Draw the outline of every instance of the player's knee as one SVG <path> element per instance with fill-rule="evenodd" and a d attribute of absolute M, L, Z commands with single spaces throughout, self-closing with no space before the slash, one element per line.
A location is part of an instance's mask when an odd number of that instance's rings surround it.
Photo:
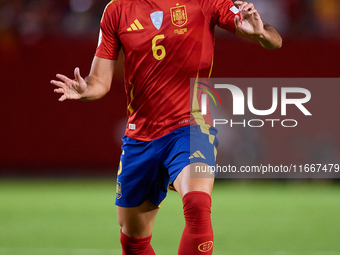
<path fill-rule="evenodd" d="M 118 216 L 117 219 L 118 223 L 121 228 L 123 228 L 124 222 L 122 218 Z"/>
<path fill-rule="evenodd" d="M 152 230 L 151 232 L 148 227 L 142 224 L 131 224 L 125 223 L 124 225 L 123 221 L 120 225 L 123 232 L 123 233 L 132 238 L 143 238 L 151 235 L 152 234 Z"/>
<path fill-rule="evenodd" d="M 117 218 L 118 219 L 118 223 L 125 234 L 128 234 L 131 238 L 132 236 L 127 233 L 137 233 L 142 232 L 143 228 L 144 228 L 143 223 L 142 221 L 137 220 L 137 217 L 128 217 L 125 215 L 121 215 L 119 214 Z"/>

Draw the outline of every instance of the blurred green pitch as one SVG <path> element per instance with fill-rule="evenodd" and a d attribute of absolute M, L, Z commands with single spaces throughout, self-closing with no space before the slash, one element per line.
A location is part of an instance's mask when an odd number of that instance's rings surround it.
<path fill-rule="evenodd" d="M 332 184 L 304 183 L 284 183 L 265 181 L 260 183 L 244 182 L 218 182 L 214 186 L 212 215 L 215 238 L 214 255 L 257 255 L 340 255 L 340 186 Z M 1 180 L 0 185 L 0 255 L 34 255 L 38 254 L 59 255 L 105 255 L 120 254 L 119 231 L 114 204 L 115 192 L 115 180 Z M 180 199 L 177 193 L 170 191 L 168 196 L 162 205 L 155 223 L 152 244 L 157 255 L 177 255 L 177 249 L 184 223 Z"/>

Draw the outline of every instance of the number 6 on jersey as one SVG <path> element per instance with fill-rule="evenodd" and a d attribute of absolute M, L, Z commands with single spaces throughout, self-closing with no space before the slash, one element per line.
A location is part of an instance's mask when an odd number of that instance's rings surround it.
<path fill-rule="evenodd" d="M 152 40 L 152 50 L 154 58 L 158 60 L 162 60 L 165 57 L 166 53 L 165 49 L 163 45 L 156 45 L 157 40 L 163 39 L 165 38 L 164 34 L 160 35 L 156 35 Z M 158 54 L 158 50 L 162 51 L 161 52 L 161 54 Z"/>

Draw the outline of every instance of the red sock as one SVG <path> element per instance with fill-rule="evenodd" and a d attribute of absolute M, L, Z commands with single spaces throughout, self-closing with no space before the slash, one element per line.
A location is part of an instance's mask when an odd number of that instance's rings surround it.
<path fill-rule="evenodd" d="M 120 240 L 122 248 L 122 255 L 155 255 L 155 253 L 150 243 L 151 241 L 151 236 L 143 238 L 131 238 L 124 234 L 121 229 L 121 235 Z"/>
<path fill-rule="evenodd" d="M 209 194 L 204 192 L 197 191 L 193 191 L 186 194 L 183 198 L 183 205 L 185 221 L 185 226 L 179 246 L 178 255 L 211 255 L 213 250 L 213 233 L 210 215 L 211 213 L 211 198 Z"/>

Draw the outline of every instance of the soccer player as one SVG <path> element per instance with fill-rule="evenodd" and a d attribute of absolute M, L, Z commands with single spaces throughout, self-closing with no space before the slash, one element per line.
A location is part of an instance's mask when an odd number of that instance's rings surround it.
<path fill-rule="evenodd" d="M 183 202 L 185 225 L 178 251 L 179 255 L 213 254 L 213 233 L 210 216 L 211 208 L 211 196 L 214 178 L 192 178 L 189 170 L 196 166 L 201 167 L 215 165 L 217 140 L 215 128 L 211 126 L 211 118 L 209 114 L 202 116 L 198 101 L 199 92 L 195 86 L 190 92 L 190 78 L 209 77 L 211 72 L 214 43 L 214 26 L 219 26 L 230 32 L 255 42 L 267 49 L 276 49 L 281 47 L 282 41 L 280 36 L 274 28 L 262 21 L 259 14 L 251 3 L 240 1 L 221 0 L 117 0 L 111 2 L 106 6 L 100 25 L 100 38 L 89 75 L 83 80 L 79 68 L 75 68 L 73 80 L 61 74 L 57 74 L 58 80 L 51 80 L 52 84 L 58 87 L 53 91 L 62 94 L 58 101 L 69 99 L 96 100 L 104 96 L 110 89 L 116 61 L 121 47 L 124 53 L 125 81 L 128 121 L 122 147 L 122 152 L 117 177 L 116 205 L 118 221 L 121 227 L 121 239 L 122 253 L 128 255 L 137 254 L 144 255 L 155 254 L 150 244 L 153 224 L 160 205 L 166 196 L 168 184 L 178 192 Z"/>

